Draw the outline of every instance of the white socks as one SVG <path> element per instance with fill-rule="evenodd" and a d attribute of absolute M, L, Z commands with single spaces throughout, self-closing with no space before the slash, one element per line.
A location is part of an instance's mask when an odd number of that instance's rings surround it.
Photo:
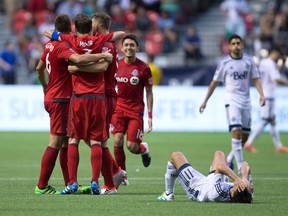
<path fill-rule="evenodd" d="M 277 130 L 275 125 L 273 125 L 275 126 L 271 125 L 270 133 L 271 133 L 272 138 L 275 148 L 277 148 L 283 146 L 281 142 L 279 132 Z"/>
<path fill-rule="evenodd" d="M 254 131 L 251 134 L 248 139 L 246 143 L 249 145 L 252 145 L 254 142 L 262 132 L 265 127 L 268 123 L 267 121 L 262 120 L 256 127 Z"/>
<path fill-rule="evenodd" d="M 239 174 L 241 173 L 241 169 L 243 161 L 243 157 L 242 144 L 242 140 L 240 139 L 236 139 L 232 138 L 232 150 L 236 163 L 237 163 L 238 173 Z"/>
<path fill-rule="evenodd" d="M 167 165 L 167 167 L 165 175 L 165 185 L 166 193 L 167 195 L 171 193 L 174 193 L 175 187 L 175 181 L 178 176 L 177 170 L 176 169 L 172 163 L 168 162 Z"/>

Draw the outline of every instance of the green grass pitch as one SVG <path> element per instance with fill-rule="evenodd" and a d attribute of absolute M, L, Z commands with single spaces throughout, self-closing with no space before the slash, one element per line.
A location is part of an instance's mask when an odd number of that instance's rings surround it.
<path fill-rule="evenodd" d="M 34 188 L 38 180 L 41 157 L 47 145 L 49 137 L 49 132 L 28 133 L 20 132 L 0 132 L 0 138 L 1 149 L 0 154 L 0 215 L 27 215 L 32 216 L 55 215 L 121 215 L 125 216 L 140 215 L 158 216 L 179 215 L 183 216 L 192 215 L 198 216 L 214 215 L 248 215 L 274 215 L 281 216 L 287 215 L 288 209 L 288 154 L 275 152 L 271 138 L 268 133 L 263 133 L 255 143 L 255 147 L 259 150 L 255 155 L 244 151 L 244 159 L 248 161 L 252 169 L 255 191 L 253 204 L 197 203 L 188 200 L 178 182 L 176 184 L 176 202 L 160 202 L 156 199 L 164 190 L 164 175 L 168 158 L 173 151 L 183 151 L 193 166 L 203 173 L 207 173 L 214 151 L 221 150 L 227 154 L 230 149 L 230 133 L 164 133 L 156 132 L 149 134 L 145 134 L 144 139 L 148 142 L 152 158 L 152 162 L 149 168 L 143 168 L 140 155 L 134 155 L 126 150 L 127 170 L 130 186 L 120 186 L 117 195 L 111 196 L 69 195 L 65 196 L 53 195 L 34 195 Z M 80 147 L 79 184 L 88 185 L 90 181 L 91 171 L 89 159 L 89 149 L 82 141 Z M 59 190 L 64 188 L 58 160 L 50 182 L 50 184 Z M 288 133 L 281 133 L 281 138 L 284 144 L 288 145 Z M 113 144 L 110 139 L 110 150 Z M 101 177 L 100 183 L 104 182 Z"/>

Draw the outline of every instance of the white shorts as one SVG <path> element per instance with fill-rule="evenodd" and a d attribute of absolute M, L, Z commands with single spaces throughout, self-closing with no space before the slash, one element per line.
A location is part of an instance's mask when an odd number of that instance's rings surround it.
<path fill-rule="evenodd" d="M 199 196 L 199 190 L 201 185 L 205 185 L 206 184 L 201 182 L 206 182 L 207 178 L 207 177 L 193 168 L 192 167 L 189 163 L 185 164 L 178 170 L 178 179 L 182 187 L 186 193 L 188 198 L 192 200 L 199 201 L 198 194 Z"/>
<path fill-rule="evenodd" d="M 238 128 L 242 128 L 242 131 L 245 132 L 250 132 L 251 130 L 251 110 L 249 109 L 241 109 L 235 106 L 232 106 L 228 104 L 226 105 L 225 106 L 226 110 L 226 114 L 227 120 L 229 127 L 229 131 L 231 131 L 234 129 Z"/>
<path fill-rule="evenodd" d="M 213 172 L 206 176 L 196 170 L 188 163 L 186 163 L 179 168 L 178 173 L 178 179 L 182 187 L 186 193 L 188 198 L 191 200 L 202 202 L 205 201 L 230 201 L 229 191 L 231 187 L 231 183 L 228 183 L 228 177 L 224 175 L 220 174 L 216 174 Z M 219 187 L 215 186 L 219 183 Z"/>
<path fill-rule="evenodd" d="M 265 102 L 265 106 L 261 107 L 261 118 L 265 120 L 269 120 L 275 117 L 275 100 L 271 98 L 272 99 L 267 99 L 266 97 Z"/>

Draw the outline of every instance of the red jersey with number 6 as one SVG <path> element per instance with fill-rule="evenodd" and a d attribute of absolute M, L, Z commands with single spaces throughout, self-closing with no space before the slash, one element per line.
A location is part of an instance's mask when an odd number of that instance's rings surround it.
<path fill-rule="evenodd" d="M 71 76 L 68 71 L 68 65 L 69 57 L 73 54 L 75 54 L 75 52 L 67 43 L 63 42 L 54 41 L 50 41 L 46 43 L 41 59 L 46 65 L 46 69 L 48 73 L 49 82 L 46 90 L 45 95 L 44 101 L 52 101 L 55 99 L 70 99 L 72 91 L 72 85 Z"/>

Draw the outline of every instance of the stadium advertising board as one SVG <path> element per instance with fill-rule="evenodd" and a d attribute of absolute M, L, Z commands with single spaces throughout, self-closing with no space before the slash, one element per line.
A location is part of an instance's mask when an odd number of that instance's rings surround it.
<path fill-rule="evenodd" d="M 223 87 L 219 86 L 209 100 L 205 111 L 201 115 L 199 112 L 199 107 L 203 100 L 207 91 L 207 87 L 179 87 L 155 86 L 153 90 L 154 94 L 153 123 L 153 131 L 201 131 L 205 132 L 218 131 L 227 131 L 226 115 L 224 105 L 224 97 L 225 93 Z M 43 100 L 43 92 L 41 86 L 23 86 L 19 85 L 13 86 L 0 85 L 0 131 L 49 131 L 49 117 L 44 109 Z M 287 88 L 282 87 L 277 89 L 276 115 L 277 121 L 277 125 L 280 131 L 288 131 L 288 99 Z M 256 89 L 251 88 L 252 110 L 252 129 L 259 120 L 260 114 L 259 98 Z M 147 117 L 145 112 L 144 124 L 146 130 L 147 122 Z M 270 129 L 267 126 L 266 130 Z"/>

